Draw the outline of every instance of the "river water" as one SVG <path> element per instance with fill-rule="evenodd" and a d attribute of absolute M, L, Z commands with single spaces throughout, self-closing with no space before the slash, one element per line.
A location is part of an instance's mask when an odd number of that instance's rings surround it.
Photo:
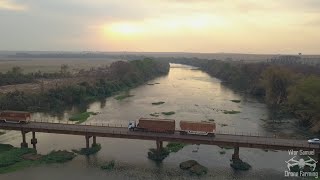
<path fill-rule="evenodd" d="M 270 151 L 258 149 L 240 148 L 240 158 L 252 165 L 252 169 L 245 172 L 234 171 L 230 166 L 230 159 L 234 149 L 225 150 L 226 154 L 220 154 L 221 148 L 217 146 L 199 145 L 189 145 L 176 153 L 171 153 L 160 165 L 147 158 L 148 149 L 157 146 L 154 141 L 101 138 L 97 137 L 97 142 L 102 145 L 102 150 L 95 155 L 88 157 L 79 155 L 73 160 L 64 164 L 42 165 L 21 170 L 16 172 L 0 175 L 0 179 L 17 180 L 24 179 L 29 180 L 69 180 L 74 179 L 78 180 L 93 179 L 97 180 L 108 179 L 235 179 L 285 179 L 284 172 L 287 168 L 285 161 L 291 158 L 286 151 Z M 113 97 L 107 98 L 105 102 L 95 102 L 88 107 L 88 111 L 98 112 L 96 116 L 91 116 L 86 123 L 111 124 L 126 126 L 128 122 L 143 117 L 152 117 L 148 114 L 175 111 L 174 115 L 168 116 L 162 115 L 158 118 L 169 118 L 179 120 L 188 120 L 201 121 L 214 119 L 217 124 L 217 131 L 221 133 L 239 133 L 274 136 L 295 136 L 304 134 L 295 128 L 293 123 L 276 123 L 269 123 L 268 109 L 265 104 L 257 99 L 233 91 L 221 84 L 221 81 L 201 71 L 189 66 L 171 64 L 170 73 L 166 76 L 160 77 L 129 91 L 132 97 L 119 101 Z M 85 146 L 85 138 L 81 136 L 36 133 L 38 141 L 37 147 L 38 153 L 45 154 L 53 150 L 66 150 L 79 149 Z M 201 177 L 193 176 L 179 168 L 179 163 L 191 159 L 195 160 L 209 169 L 208 174 Z M 8 143 L 19 147 L 22 137 L 19 132 L 9 131 L 5 134 L 0 136 L 0 143 Z M 59 117 L 52 117 L 48 115 L 37 113 L 32 116 L 37 120 L 66 122 L 71 112 L 67 112 Z M 115 169 L 111 171 L 104 171 L 99 168 L 103 163 L 114 159 L 116 163 Z M 242 112 L 237 114 L 224 114 L 223 110 L 233 110 Z M 160 101 L 166 102 L 161 105 L 152 105 L 151 103 Z M 230 100 L 242 100 L 239 104 Z M 26 139 L 31 139 L 29 134 Z"/>

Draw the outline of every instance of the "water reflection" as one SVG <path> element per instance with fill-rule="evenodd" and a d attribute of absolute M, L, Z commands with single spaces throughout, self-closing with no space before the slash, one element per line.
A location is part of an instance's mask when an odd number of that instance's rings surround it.
<path fill-rule="evenodd" d="M 275 134 L 274 129 L 266 125 L 269 118 L 266 106 L 257 99 L 235 92 L 222 85 L 220 81 L 199 70 L 194 70 L 189 66 L 171 64 L 170 72 L 167 76 L 161 77 L 149 82 L 158 84 L 139 86 L 129 92 L 135 96 L 119 101 L 111 97 L 103 101 L 90 104 L 87 111 L 98 112 L 98 114 L 89 118 L 88 122 L 95 123 L 126 124 L 131 120 L 135 120 L 141 117 L 151 117 L 150 114 L 156 112 L 160 113 L 160 118 L 169 118 L 176 119 L 178 125 L 180 120 L 191 120 L 200 121 L 212 119 L 216 122 L 218 131 L 228 133 L 258 133 L 264 135 Z M 230 160 L 233 150 L 226 150 L 226 154 L 222 155 L 218 152 L 222 149 L 216 146 L 198 145 L 188 145 L 180 151 L 172 154 L 161 164 L 157 164 L 147 158 L 148 148 L 155 148 L 155 142 L 151 141 L 104 138 L 97 138 L 97 142 L 102 145 L 102 149 L 98 154 L 89 157 L 79 156 L 72 161 L 62 165 L 42 166 L 8 174 L 0 175 L 0 179 L 9 179 L 16 180 L 25 179 L 44 180 L 95 179 L 190 179 L 197 178 L 179 169 L 179 163 L 191 159 L 197 160 L 201 164 L 209 168 L 209 173 L 201 179 L 283 179 L 283 173 L 286 168 L 285 162 L 289 157 L 287 152 L 268 152 L 258 149 L 240 148 L 240 157 L 252 165 L 253 169 L 247 172 L 235 172 L 230 167 Z M 61 135 L 37 133 L 38 143 L 38 152 L 44 154 L 56 149 L 65 149 L 69 150 L 82 148 L 85 144 L 84 137 L 68 135 Z M 66 122 L 71 113 L 77 112 L 77 107 L 58 116 L 36 113 L 32 117 L 45 121 Z M 20 133 L 12 131 L 0 137 L 0 143 L 8 143 L 19 146 L 21 140 Z M 107 172 L 100 170 L 100 166 L 105 162 L 115 160 L 116 164 L 115 170 Z M 284 129 L 292 129 L 289 124 L 277 126 L 277 132 L 290 133 Z M 242 112 L 238 114 L 224 114 L 224 110 L 233 110 Z M 164 111 L 175 111 L 175 115 L 169 116 L 161 115 Z M 162 105 L 152 105 L 152 102 L 165 101 Z M 230 100 L 241 100 L 241 103 L 235 103 Z M 30 140 L 30 134 L 26 139 Z"/>

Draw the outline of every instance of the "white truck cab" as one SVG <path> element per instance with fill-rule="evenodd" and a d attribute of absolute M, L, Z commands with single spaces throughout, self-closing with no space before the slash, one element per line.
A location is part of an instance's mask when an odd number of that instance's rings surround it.
<path fill-rule="evenodd" d="M 130 130 L 134 130 L 136 127 L 136 122 L 134 121 L 130 121 L 128 125 L 128 129 Z"/>

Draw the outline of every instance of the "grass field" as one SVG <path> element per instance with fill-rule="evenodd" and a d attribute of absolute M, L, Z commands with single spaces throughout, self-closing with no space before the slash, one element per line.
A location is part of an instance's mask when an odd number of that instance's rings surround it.
<path fill-rule="evenodd" d="M 66 64 L 68 65 L 71 72 L 77 72 L 81 69 L 83 69 L 87 70 L 93 67 L 101 67 L 109 65 L 113 62 L 120 60 L 118 59 L 96 58 L 88 58 L 84 59 L 78 58 L 66 58 L 68 59 L 60 58 L 41 58 L 37 59 L 21 58 L 6 58 L 2 57 L 1 59 L 0 57 L 0 72 L 4 73 L 5 72 L 12 69 L 12 67 L 18 66 L 22 68 L 23 69 L 23 73 L 36 72 L 40 70 L 40 71 L 45 72 L 57 72 L 59 71 L 62 64 Z"/>

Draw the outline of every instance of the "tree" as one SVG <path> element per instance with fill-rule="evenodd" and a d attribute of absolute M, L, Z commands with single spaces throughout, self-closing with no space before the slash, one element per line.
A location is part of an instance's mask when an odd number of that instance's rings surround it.
<path fill-rule="evenodd" d="M 60 73 L 63 75 L 67 75 L 69 72 L 68 73 L 69 67 L 67 64 L 62 64 L 60 69 Z"/>
<path fill-rule="evenodd" d="M 275 67 L 270 67 L 263 72 L 262 77 L 262 82 L 265 88 L 266 92 L 266 100 L 269 105 L 276 107 L 284 102 L 286 102 L 288 93 L 287 92 L 288 87 L 292 84 L 295 78 L 292 72 L 285 68 L 281 67 L 277 67 L 273 66 Z"/>
<path fill-rule="evenodd" d="M 12 74 L 17 75 L 21 75 L 23 71 L 21 67 L 15 66 L 14 66 L 11 71 Z"/>
<path fill-rule="evenodd" d="M 298 83 L 290 88 L 289 89 L 288 101 L 289 105 L 293 108 L 295 114 L 303 120 L 308 121 L 315 121 L 313 120 L 319 121 L 320 119 L 320 93 L 319 95 L 320 89 L 320 77 L 314 76 L 309 76 L 307 77 L 302 79 L 297 82 Z"/>

